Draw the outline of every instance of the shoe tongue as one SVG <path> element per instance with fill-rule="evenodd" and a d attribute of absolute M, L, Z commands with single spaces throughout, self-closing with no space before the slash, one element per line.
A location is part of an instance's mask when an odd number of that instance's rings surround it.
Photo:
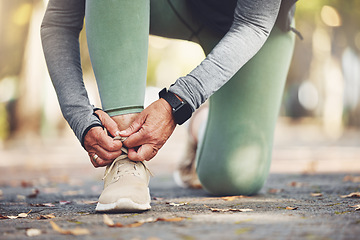
<path fill-rule="evenodd" d="M 105 187 L 112 183 L 117 181 L 121 178 L 123 178 L 127 176 L 132 177 L 137 177 L 144 178 L 148 181 L 149 179 L 147 171 L 145 167 L 141 162 L 136 162 L 132 161 L 127 158 L 123 159 L 116 159 L 112 166 L 110 165 L 107 166 L 106 173 L 104 179 L 104 183 Z M 141 171 L 145 171 L 142 174 Z M 143 168 L 145 169 L 140 169 Z"/>

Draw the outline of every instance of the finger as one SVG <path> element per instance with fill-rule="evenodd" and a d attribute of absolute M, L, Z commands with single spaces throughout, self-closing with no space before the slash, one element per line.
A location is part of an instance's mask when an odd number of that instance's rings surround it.
<path fill-rule="evenodd" d="M 94 157 L 95 155 L 94 153 L 93 155 L 89 155 L 91 163 L 92 163 L 95 168 L 102 167 L 109 165 L 112 161 L 106 161 L 102 159 L 96 155 L 98 157 Z"/>
<path fill-rule="evenodd" d="M 122 154 L 122 151 L 120 150 L 113 152 L 106 151 L 106 150 L 101 147 L 102 146 L 96 145 L 98 146 L 94 146 L 93 150 L 91 152 L 95 153 L 104 161 L 108 163 L 110 162 Z"/>
<path fill-rule="evenodd" d="M 100 133 L 96 140 L 98 145 L 106 151 L 111 152 L 119 152 L 123 144 L 122 143 L 120 140 L 117 140 L 109 136 L 103 131 L 104 132 Z"/>
<path fill-rule="evenodd" d="M 119 132 L 120 135 L 126 137 L 130 136 L 130 135 L 135 133 L 140 130 L 145 121 L 145 118 L 143 114 L 141 113 L 140 113 L 133 122 L 128 128 Z"/>
<path fill-rule="evenodd" d="M 149 144 L 144 144 L 146 145 L 142 145 L 136 152 L 134 149 L 129 149 L 128 153 L 128 157 L 130 160 L 137 161 L 148 161 L 152 159 L 156 154 L 158 151 L 158 149 L 154 148 L 153 145 Z"/>
<path fill-rule="evenodd" d="M 140 146 L 144 144 L 149 143 L 149 137 L 147 133 L 142 129 L 141 129 L 137 132 L 136 132 L 128 137 L 123 143 L 126 147 L 130 148 L 134 148 Z"/>
<path fill-rule="evenodd" d="M 121 149 L 122 145 L 122 141 L 116 140 L 107 135 L 105 131 L 100 127 L 92 127 L 86 135 L 84 139 L 84 145 L 85 149 L 89 152 L 93 149 L 98 145 L 105 150 L 111 152 L 117 152 Z"/>
<path fill-rule="evenodd" d="M 106 129 L 110 134 L 111 136 L 115 136 L 119 135 L 120 131 L 117 124 L 116 123 L 107 113 L 101 110 L 98 110 L 94 112 L 99 116 L 101 122 Z"/>

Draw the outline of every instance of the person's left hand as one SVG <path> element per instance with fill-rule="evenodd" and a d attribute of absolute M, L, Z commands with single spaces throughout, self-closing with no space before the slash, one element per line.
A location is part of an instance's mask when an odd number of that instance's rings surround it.
<path fill-rule="evenodd" d="M 175 129 L 176 125 L 172 115 L 172 107 L 162 98 L 153 103 L 141 112 L 130 126 L 130 127 L 120 132 L 120 136 L 128 137 L 123 144 L 129 148 L 128 153 L 129 160 L 140 161 L 149 160 L 153 158 L 171 135 Z"/>

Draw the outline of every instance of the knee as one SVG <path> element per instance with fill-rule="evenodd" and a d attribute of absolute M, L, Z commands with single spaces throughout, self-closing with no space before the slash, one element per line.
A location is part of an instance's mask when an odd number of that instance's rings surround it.
<path fill-rule="evenodd" d="M 206 164 L 202 164 L 203 162 L 199 161 L 197 168 L 199 179 L 204 189 L 213 194 L 218 195 L 252 195 L 257 193 L 262 187 L 267 179 L 270 163 L 270 153 L 262 148 L 248 146 L 239 148 L 231 154 L 224 158 L 206 162 Z"/>

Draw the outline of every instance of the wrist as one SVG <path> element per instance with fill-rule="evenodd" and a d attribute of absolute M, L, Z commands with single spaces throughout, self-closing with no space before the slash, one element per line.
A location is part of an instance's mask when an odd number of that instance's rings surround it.
<path fill-rule="evenodd" d="M 187 102 L 182 100 L 180 97 L 173 93 L 168 91 L 164 87 L 159 93 L 159 97 L 165 100 L 171 108 L 171 112 L 173 117 L 176 123 L 180 125 L 187 121 L 191 116 L 192 114 L 192 110 L 190 106 Z"/>

